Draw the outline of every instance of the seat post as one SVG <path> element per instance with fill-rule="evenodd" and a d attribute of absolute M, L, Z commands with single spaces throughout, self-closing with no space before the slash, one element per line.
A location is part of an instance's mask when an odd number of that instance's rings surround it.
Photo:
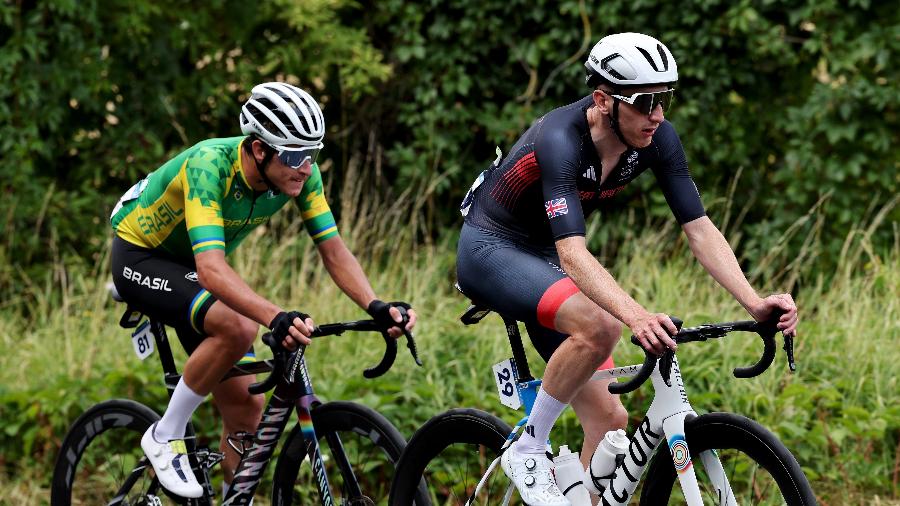
<path fill-rule="evenodd" d="M 163 323 L 153 319 L 150 319 L 151 331 L 155 339 L 164 374 L 164 381 L 171 397 L 172 393 L 180 378 L 174 360 L 172 352 Z"/>
<path fill-rule="evenodd" d="M 518 326 L 518 322 L 514 319 L 502 316 L 506 329 L 516 365 L 517 376 L 517 382 L 521 383 L 535 380 L 531 374 L 527 359 L 525 353 Z"/>

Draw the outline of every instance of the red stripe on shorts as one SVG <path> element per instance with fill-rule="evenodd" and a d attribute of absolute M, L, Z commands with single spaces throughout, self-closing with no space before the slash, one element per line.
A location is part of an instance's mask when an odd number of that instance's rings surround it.
<path fill-rule="evenodd" d="M 610 355 L 610 357 L 602 364 L 598 367 L 597 371 L 611 369 L 615 367 L 615 366 L 612 355 Z"/>
<path fill-rule="evenodd" d="M 570 278 L 566 277 L 556 282 L 547 289 L 542 296 L 537 307 L 537 318 L 539 323 L 544 327 L 555 330 L 555 320 L 556 314 L 562 304 L 571 296 L 579 292 L 578 288 Z"/>

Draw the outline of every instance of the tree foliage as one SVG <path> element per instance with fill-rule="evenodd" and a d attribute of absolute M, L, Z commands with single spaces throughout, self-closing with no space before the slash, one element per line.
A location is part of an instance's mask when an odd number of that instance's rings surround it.
<path fill-rule="evenodd" d="M 507 148 L 537 116 L 586 94 L 582 63 L 592 44 L 606 33 L 641 30 L 665 41 L 678 59 L 681 78 L 675 106 L 669 116 L 684 142 L 693 173 L 709 204 L 740 173 L 731 207 L 742 213 L 742 250 L 749 258 L 766 251 L 796 222 L 790 250 L 802 251 L 804 232 L 820 233 L 829 247 L 819 253 L 821 265 L 833 265 L 849 229 L 868 222 L 898 194 L 897 120 L 900 29 L 897 12 L 888 2 L 824 0 L 690 0 L 685 2 L 553 0 L 429 0 L 425 1 L 275 0 L 257 3 L 213 0 L 202 5 L 175 1 L 49 0 L 0 3 L 0 140 L 3 202 L 0 226 L 0 293 L 9 294 L 21 272 L 42 270 L 48 262 L 79 258 L 94 260 L 109 232 L 105 220 L 119 193 L 176 152 L 205 137 L 236 135 L 238 108 L 254 83 L 277 78 L 308 88 L 323 103 L 329 125 L 326 153 L 340 170 L 354 157 L 378 158 L 382 181 L 399 189 L 430 185 L 432 231 L 459 226 L 455 205 L 473 178 L 494 156 L 494 145 Z M 620 202 L 642 216 L 669 215 L 650 177 L 640 179 Z M 876 245 L 889 244 L 896 231 L 883 225 L 870 237 Z M 897 224 L 898 206 L 881 218 Z M 726 213 L 713 208 L 713 219 Z"/>
<path fill-rule="evenodd" d="M 3 154 L 3 212 L 0 218 L 0 291 L 8 293 L 24 268 L 26 275 L 43 271 L 49 262 L 67 262 L 82 258 L 94 261 L 109 234 L 107 217 L 118 195 L 143 175 L 161 165 L 169 156 L 206 137 L 238 135 L 237 120 L 240 106 L 253 84 L 267 80 L 283 80 L 305 87 L 320 97 L 328 114 L 339 119 L 341 96 L 329 96 L 328 81 L 346 82 L 350 97 L 374 93 L 373 84 L 390 76 L 390 69 L 371 45 L 363 29 L 345 25 L 337 14 L 352 5 L 346 0 L 253 3 L 222 0 L 205 2 L 202 9 L 189 2 L 51 0 L 0 4 L 0 77 L 6 85 L 0 90 L 0 150 Z"/>
<path fill-rule="evenodd" d="M 900 41 L 900 20 L 895 9 L 881 2 L 696 0 L 685 2 L 629 1 L 614 2 L 509 0 L 501 2 L 458 0 L 411 5 L 401 0 L 374 2 L 373 39 L 395 68 L 395 76 L 385 84 L 379 116 L 393 118 L 379 129 L 394 128 L 382 136 L 396 171 L 405 178 L 446 178 L 438 203 L 462 196 L 471 180 L 494 156 L 494 143 L 506 149 L 537 116 L 589 93 L 583 82 L 583 62 L 592 44 L 605 34 L 626 31 L 647 32 L 666 42 L 679 62 L 680 79 L 675 106 L 668 117 L 680 132 L 696 182 L 707 197 L 724 194 L 730 180 L 742 174 L 731 206 L 746 211 L 744 252 L 751 257 L 765 253 L 799 219 L 801 227 L 789 247 L 800 251 L 806 232 L 822 233 L 828 248 L 818 253 L 821 266 L 833 265 L 849 230 L 872 222 L 875 211 L 895 204 L 900 179 L 896 149 L 900 76 L 896 64 Z M 669 215 L 661 194 L 650 190 L 653 178 L 643 178 L 621 203 L 658 215 Z M 875 234 L 877 244 L 887 245 L 896 231 L 885 225 Z M 894 206 L 886 218 L 896 224 L 900 208 Z M 820 220 L 804 218 L 815 207 Z"/>

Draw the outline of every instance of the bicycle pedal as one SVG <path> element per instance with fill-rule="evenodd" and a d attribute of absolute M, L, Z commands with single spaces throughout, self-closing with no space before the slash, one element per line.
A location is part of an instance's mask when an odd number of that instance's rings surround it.
<path fill-rule="evenodd" d="M 198 463 L 204 468 L 209 469 L 215 466 L 224 460 L 224 453 L 213 451 L 206 448 L 201 448 L 196 453 Z"/>
<path fill-rule="evenodd" d="M 147 494 L 147 495 L 139 499 L 135 504 L 137 506 L 162 506 L 162 502 L 160 498 L 155 495 L 151 494 Z"/>

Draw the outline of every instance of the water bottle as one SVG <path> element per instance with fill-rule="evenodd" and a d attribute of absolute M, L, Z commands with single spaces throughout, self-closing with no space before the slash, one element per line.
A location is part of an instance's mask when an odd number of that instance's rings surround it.
<path fill-rule="evenodd" d="M 592 493 L 599 495 L 603 492 L 594 485 L 592 477 L 600 478 L 612 474 L 616 468 L 616 455 L 623 454 L 628 450 L 629 440 L 624 430 L 618 429 L 619 430 L 607 432 L 598 445 L 591 459 L 589 467 L 584 471 L 583 482 L 585 488 Z"/>
<path fill-rule="evenodd" d="M 558 456 L 553 459 L 555 466 L 554 471 L 557 484 L 559 488 L 570 502 L 572 506 L 591 506 L 591 500 L 587 490 L 582 486 L 582 481 L 584 474 L 584 470 L 580 461 L 578 452 L 572 453 L 565 444 L 560 447 Z"/>

